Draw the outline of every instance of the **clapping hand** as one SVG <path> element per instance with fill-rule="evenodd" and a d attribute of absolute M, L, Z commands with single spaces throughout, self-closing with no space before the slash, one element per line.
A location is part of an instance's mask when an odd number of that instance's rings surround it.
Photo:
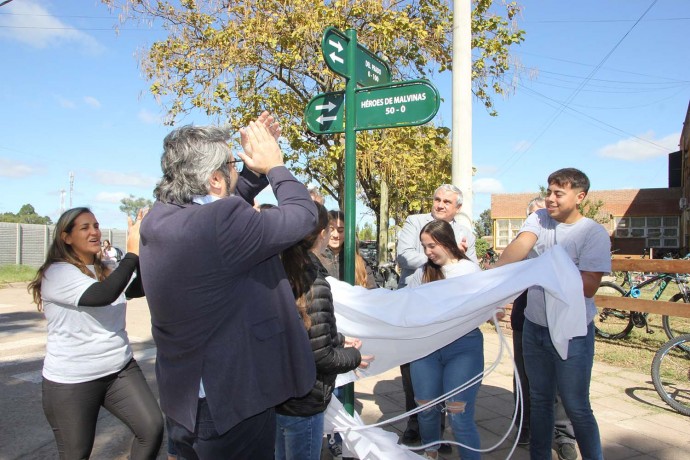
<path fill-rule="evenodd" d="M 264 112 L 256 121 L 251 121 L 248 127 L 240 129 L 241 143 L 244 151 L 237 154 L 249 169 L 258 174 L 266 174 L 274 167 L 283 165 L 283 155 L 277 142 L 280 132 L 280 127 L 268 113 Z"/>

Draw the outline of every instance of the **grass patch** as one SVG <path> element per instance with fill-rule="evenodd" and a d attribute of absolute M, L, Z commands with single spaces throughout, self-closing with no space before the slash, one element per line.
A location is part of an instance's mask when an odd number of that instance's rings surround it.
<path fill-rule="evenodd" d="M 36 274 L 37 269 L 36 268 L 24 265 L 2 265 L 0 268 L 0 285 L 17 282 L 30 282 Z"/>
<path fill-rule="evenodd" d="M 651 366 L 654 356 L 659 349 L 668 339 L 663 329 L 661 315 L 650 314 L 647 318 L 651 334 L 647 333 L 645 327 L 639 328 L 635 327 L 626 338 L 618 339 L 605 339 L 595 335 L 595 362 L 606 363 L 621 368 L 633 370 L 650 376 L 651 381 Z M 684 323 L 673 322 L 674 328 L 680 326 L 689 328 L 685 332 L 690 333 L 690 318 L 673 318 Z M 483 325 L 481 328 L 484 333 L 495 333 L 492 325 Z M 508 335 L 513 335 L 509 328 L 502 325 L 504 332 Z"/>
<path fill-rule="evenodd" d="M 635 327 L 627 337 L 620 339 L 605 339 L 597 336 L 595 346 L 595 361 L 602 362 L 616 366 L 635 370 L 645 374 L 651 374 L 651 366 L 654 356 L 661 346 L 669 340 L 663 329 L 661 315 L 650 314 L 647 318 L 651 334 L 647 333 L 646 327 L 639 328 Z M 674 318 L 678 320 L 688 321 L 686 318 Z"/>

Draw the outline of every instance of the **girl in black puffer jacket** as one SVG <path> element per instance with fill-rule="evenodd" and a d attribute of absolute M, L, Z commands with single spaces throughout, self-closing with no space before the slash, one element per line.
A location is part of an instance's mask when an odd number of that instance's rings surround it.
<path fill-rule="evenodd" d="M 327 240 L 328 213 L 322 205 L 315 203 L 318 209 L 318 222 L 313 232 L 296 245 L 284 251 L 281 257 L 296 300 L 298 311 L 308 331 L 317 372 L 316 381 L 311 391 L 305 396 L 288 400 L 276 408 L 277 418 L 275 460 L 307 460 L 320 458 L 323 433 L 324 412 L 330 401 L 337 374 L 344 373 L 359 367 L 367 367 L 370 358 L 360 356 L 359 348 L 362 343 L 357 339 L 348 339 L 337 332 L 331 290 L 325 278 L 328 274 L 316 255 L 321 252 Z"/>

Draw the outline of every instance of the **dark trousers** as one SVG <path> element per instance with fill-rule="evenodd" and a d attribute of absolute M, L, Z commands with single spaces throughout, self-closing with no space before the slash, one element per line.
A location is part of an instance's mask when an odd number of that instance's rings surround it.
<path fill-rule="evenodd" d="M 276 421 L 275 410 L 271 408 L 242 421 L 226 432 L 221 434 L 216 431 L 207 400 L 199 398 L 195 431 L 191 432 L 171 418 L 166 417 L 169 438 L 174 446 L 178 460 L 214 460 L 219 459 L 248 460 L 273 460 L 276 434 Z"/>
<path fill-rule="evenodd" d="M 405 410 L 408 411 L 415 409 L 417 406 L 416 402 L 414 398 L 414 394 L 410 370 L 410 364 L 408 363 L 400 366 L 401 377 L 405 398 Z M 417 413 L 409 417 L 412 419 L 417 420 Z"/>
<path fill-rule="evenodd" d="M 43 410 L 55 436 L 60 459 L 87 459 L 91 455 L 99 411 L 102 406 L 127 425 L 134 432 L 130 456 L 131 460 L 148 459 L 155 459 L 161 444 L 163 432 L 163 421 L 160 409 L 136 361 L 132 359 L 121 371 L 92 381 L 73 384 L 65 384 L 53 382 L 44 378 L 42 385 Z"/>
<path fill-rule="evenodd" d="M 522 390 L 522 404 L 524 416 L 522 420 L 522 431 L 529 431 L 530 425 L 530 388 L 525 369 L 523 356 L 522 343 L 522 330 L 514 330 L 512 339 L 513 341 L 513 350 L 514 358 L 518 374 L 513 376 L 513 389 L 514 401 L 517 397 L 517 390 L 516 379 L 519 379 Z M 519 426 L 521 413 L 518 405 L 515 426 Z"/>

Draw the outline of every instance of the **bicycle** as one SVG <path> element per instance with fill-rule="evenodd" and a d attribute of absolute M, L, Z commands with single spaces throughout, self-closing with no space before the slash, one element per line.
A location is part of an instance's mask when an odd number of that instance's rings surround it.
<path fill-rule="evenodd" d="M 493 247 L 489 247 L 486 252 L 482 259 L 481 264 L 482 269 L 488 269 L 495 264 L 499 260 L 499 256 L 496 252 Z"/>
<path fill-rule="evenodd" d="M 627 336 L 635 326 L 639 328 L 645 327 L 647 333 L 653 334 L 647 321 L 648 313 L 629 311 L 613 308 L 597 308 L 598 312 L 594 319 L 595 333 L 604 338 L 619 339 Z M 651 284 L 658 283 L 657 290 L 652 299 L 657 301 L 661 296 L 670 282 L 676 282 L 679 292 L 669 299 L 673 302 L 683 301 L 690 304 L 690 289 L 687 285 L 688 280 L 686 275 L 671 273 L 663 273 L 652 276 L 626 290 L 615 283 L 607 281 L 601 283 L 596 295 L 619 295 L 623 297 L 629 297 L 636 298 L 640 296 L 640 290 Z M 666 334 L 670 339 L 690 332 L 687 319 L 662 315 L 662 325 Z"/>
<path fill-rule="evenodd" d="M 654 276 L 654 274 L 635 271 L 617 271 L 612 273 L 617 282 L 621 278 L 620 285 L 621 287 L 625 287 L 626 283 L 630 288 Z M 640 258 L 643 259 L 649 259 L 649 248 L 644 248 L 643 252 Z M 614 254 L 620 250 L 616 249 L 611 251 L 612 260 L 614 258 Z M 657 286 L 650 286 L 651 290 Z"/>
<path fill-rule="evenodd" d="M 685 334 L 674 338 L 666 342 L 657 352 L 652 362 L 651 371 L 652 380 L 655 388 L 661 399 L 674 409 L 683 415 L 690 416 L 690 350 L 690 334 Z"/>

